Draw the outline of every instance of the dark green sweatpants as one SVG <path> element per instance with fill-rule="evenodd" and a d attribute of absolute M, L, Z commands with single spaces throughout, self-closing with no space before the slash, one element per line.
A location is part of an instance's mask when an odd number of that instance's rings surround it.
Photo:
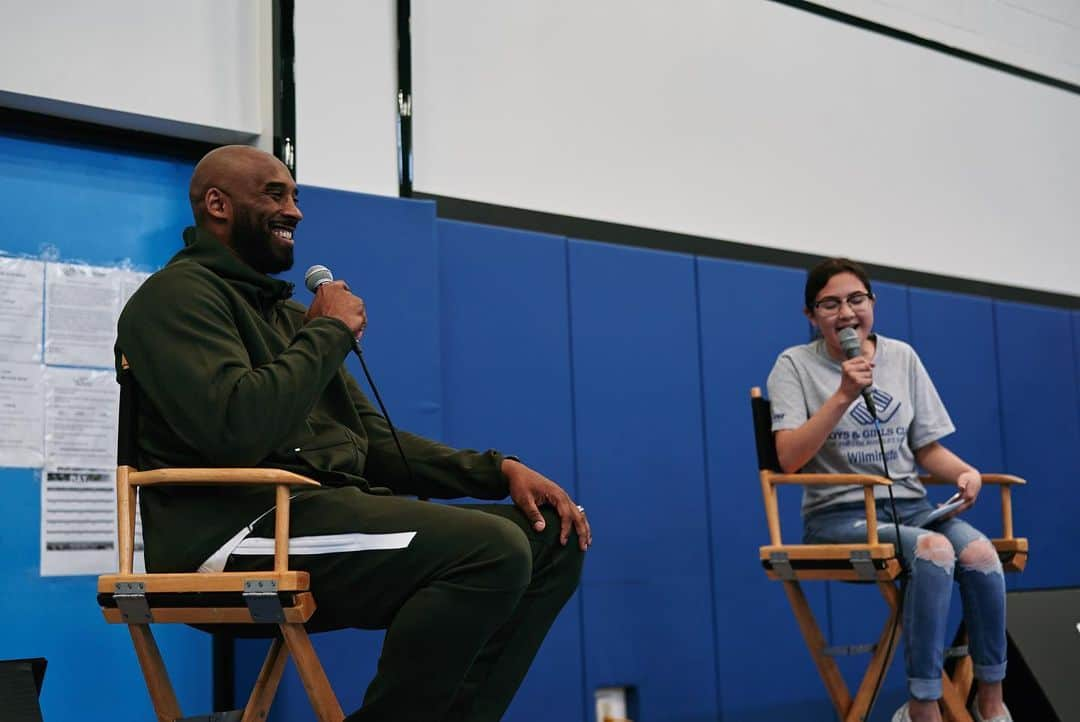
<path fill-rule="evenodd" d="M 506 504 L 451 506 L 397 497 L 368 495 L 354 488 L 325 488 L 298 494 L 292 502 L 290 534 L 293 548 L 311 552 L 290 555 L 290 569 L 309 571 L 317 609 L 308 626 L 311 631 L 350 627 L 387 630 L 376 676 L 369 685 L 362 708 L 346 718 L 348 722 L 475 722 L 499 720 L 516 692 L 551 624 L 578 584 L 584 557 L 574 533 L 565 547 L 558 543 L 559 521 L 552 508 L 542 509 L 548 527 L 536 533 L 516 507 Z M 230 571 L 272 568 L 272 555 L 254 555 L 231 555 L 226 568 Z M 273 539 L 272 513 L 256 525 L 251 538 Z M 343 551 L 353 542 L 365 549 Z M 395 548 L 378 548 L 382 539 Z"/>

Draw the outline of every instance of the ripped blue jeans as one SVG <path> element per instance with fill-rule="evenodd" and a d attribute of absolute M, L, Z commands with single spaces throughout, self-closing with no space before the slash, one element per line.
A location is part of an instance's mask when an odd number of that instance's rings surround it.
<path fill-rule="evenodd" d="M 959 517 L 937 522 L 925 528 L 908 524 L 917 523 L 933 508 L 925 499 L 897 499 L 896 504 L 903 555 L 909 574 L 903 612 L 903 636 L 909 695 L 917 700 L 936 700 L 942 696 L 942 670 L 947 628 L 947 618 L 954 578 L 959 585 L 975 676 L 979 681 L 994 682 L 1004 680 L 1006 665 L 1005 585 L 1000 561 L 981 544 L 965 552 L 970 545 L 987 537 Z M 866 526 L 863 502 L 828 507 L 804 519 L 804 541 L 811 544 L 866 542 Z M 882 542 L 895 543 L 896 531 L 888 501 L 877 500 L 878 535 Z"/>

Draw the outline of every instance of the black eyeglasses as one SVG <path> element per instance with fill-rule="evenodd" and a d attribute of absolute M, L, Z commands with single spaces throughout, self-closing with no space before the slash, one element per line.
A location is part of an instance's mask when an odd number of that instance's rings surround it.
<path fill-rule="evenodd" d="M 846 303 L 853 311 L 858 311 L 866 307 L 869 302 L 874 298 L 872 294 L 864 292 L 858 292 L 848 296 L 846 299 L 831 296 L 825 297 L 815 302 L 814 308 L 828 313 L 834 313 L 840 310 L 842 304 Z"/>

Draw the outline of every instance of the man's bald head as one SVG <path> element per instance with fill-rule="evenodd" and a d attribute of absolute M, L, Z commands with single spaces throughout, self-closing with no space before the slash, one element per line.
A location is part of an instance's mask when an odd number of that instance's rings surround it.
<path fill-rule="evenodd" d="M 189 188 L 189 197 L 196 225 L 213 235 L 247 264 L 264 273 L 276 273 L 291 267 L 293 258 L 293 233 L 302 216 L 296 204 L 297 188 L 286 166 L 273 155 L 248 146 L 231 145 L 218 148 L 205 155 L 194 169 Z"/>
<path fill-rule="evenodd" d="M 283 163 L 271 154 L 249 146 L 237 145 L 230 145 L 216 148 L 205 155 L 196 166 L 193 172 L 189 187 L 189 198 L 196 224 L 202 226 L 206 220 L 206 194 L 209 189 L 216 187 L 228 192 L 257 176 L 259 170 L 269 164 L 278 166 L 287 172 Z"/>

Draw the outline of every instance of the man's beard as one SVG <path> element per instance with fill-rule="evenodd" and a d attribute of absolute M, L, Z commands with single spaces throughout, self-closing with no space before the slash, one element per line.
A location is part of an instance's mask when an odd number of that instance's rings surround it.
<path fill-rule="evenodd" d="M 234 246 L 239 256 L 250 266 L 260 272 L 267 274 L 277 274 L 291 269 L 294 263 L 294 255 L 292 245 L 278 244 L 269 227 L 256 224 L 247 216 L 242 217 L 238 215 L 234 218 L 233 236 Z"/>

